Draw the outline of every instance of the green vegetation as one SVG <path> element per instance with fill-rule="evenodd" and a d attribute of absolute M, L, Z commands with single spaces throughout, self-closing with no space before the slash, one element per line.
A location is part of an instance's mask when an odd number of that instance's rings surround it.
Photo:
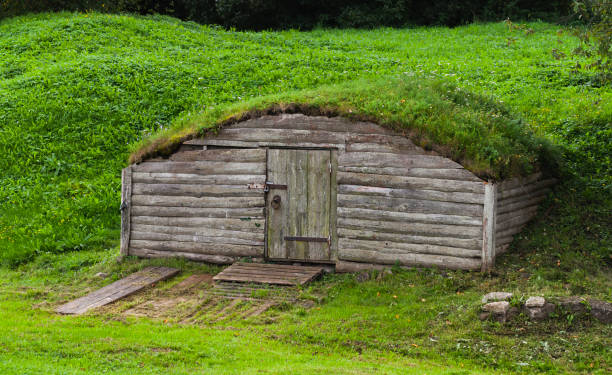
<path fill-rule="evenodd" d="M 362 350 L 367 360 L 354 364 L 353 373 L 372 372 L 365 363 L 405 367 L 403 363 L 417 361 L 416 374 L 430 361 L 474 369 L 484 366 L 510 372 L 610 371 L 610 330 L 596 323 L 564 319 L 565 323 L 500 325 L 474 322 L 478 297 L 485 291 L 505 289 L 524 296 L 535 293 L 547 296 L 579 294 L 605 299 L 612 295 L 611 195 L 612 169 L 612 89 L 587 72 L 575 72 L 571 61 L 554 59 L 551 49 L 570 54 L 578 42 L 565 32 L 557 43 L 557 27 L 546 23 L 529 23 L 524 30 L 508 30 L 504 24 L 478 24 L 456 28 L 379 29 L 371 31 L 330 30 L 242 33 L 177 21 L 171 18 L 59 13 L 12 18 L 0 22 L 0 190 L 0 332 L 0 354 L 3 373 L 16 372 L 28 363 L 30 372 L 79 372 L 82 364 L 98 363 L 109 372 L 133 372 L 141 354 L 150 372 L 162 372 L 161 367 L 175 360 L 194 367 L 222 362 L 217 372 L 238 371 L 224 361 L 260 357 L 246 351 L 260 333 L 276 352 L 270 360 L 271 372 L 296 367 L 304 373 L 332 369 L 334 359 L 353 358 Z M 510 251 L 498 261 L 497 274 L 486 276 L 464 272 L 410 271 L 398 273 L 388 280 L 356 285 L 350 275 L 331 277 L 317 285 L 328 297 L 313 310 L 281 310 L 275 324 L 255 326 L 232 321 L 223 330 L 165 325 L 145 320 L 123 323 L 110 316 L 74 318 L 56 317 L 48 312 L 53 304 L 103 283 L 92 275 L 107 270 L 116 278 L 151 261 L 114 263 L 119 236 L 120 169 L 127 164 L 128 155 L 145 137 L 164 128 L 189 129 L 190 120 L 263 103 L 269 99 L 252 99 L 279 93 L 305 98 L 322 85 L 341 84 L 321 92 L 336 93 L 350 86 L 368 91 L 361 82 L 377 82 L 383 76 L 395 77 L 409 93 L 420 83 L 424 94 L 408 104 L 433 103 L 452 115 L 487 116 L 487 107 L 503 113 L 505 118 L 524 118 L 526 130 L 514 125 L 517 135 L 499 140 L 491 135 L 507 133 L 502 129 L 486 133 L 494 149 L 457 151 L 459 156 L 489 166 L 495 152 L 508 156 L 506 139 L 528 141 L 530 131 L 553 142 L 563 151 L 562 182 L 546 202 L 536 222 L 518 236 Z M 198 336 L 210 335 L 210 346 L 221 354 L 224 341 L 235 333 L 235 356 L 215 355 Z M 464 93 L 444 101 L 441 96 L 449 87 L 459 87 L 479 109 L 467 109 Z M 322 368 L 312 369 L 303 355 L 333 352 L 330 361 L 316 356 Z M 452 133 L 427 133 L 423 140 L 433 142 Z M 538 148 L 525 145 L 523 156 L 529 160 Z M 159 352 L 157 348 L 172 342 L 177 351 Z M 201 266 L 181 263 L 189 271 Z M 426 373 L 456 371 L 437 368 Z"/>

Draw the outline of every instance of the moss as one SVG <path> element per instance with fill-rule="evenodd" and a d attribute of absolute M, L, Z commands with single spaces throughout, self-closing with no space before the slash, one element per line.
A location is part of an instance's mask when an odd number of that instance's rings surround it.
<path fill-rule="evenodd" d="M 244 102 L 207 109 L 199 113 L 186 115 L 177 119 L 171 127 L 140 142 L 130 155 L 130 163 L 137 163 L 152 157 L 169 155 L 177 149 L 181 142 L 198 137 L 204 137 L 226 126 L 261 116 L 285 113 L 300 113 L 313 116 L 343 117 L 356 121 L 369 121 L 394 130 L 404 135 L 423 148 L 431 149 L 459 163 L 480 177 L 493 180 L 526 175 L 539 170 L 554 174 L 557 169 L 557 152 L 548 141 L 535 135 L 524 121 L 513 114 L 500 103 L 485 97 L 471 93 L 445 81 L 420 79 L 405 76 L 395 76 L 377 80 L 361 80 L 348 83 L 255 98 Z"/>

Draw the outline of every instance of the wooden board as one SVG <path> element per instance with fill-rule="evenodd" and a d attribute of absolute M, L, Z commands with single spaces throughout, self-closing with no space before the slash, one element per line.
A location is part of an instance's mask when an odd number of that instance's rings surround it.
<path fill-rule="evenodd" d="M 105 305 L 137 292 L 157 282 L 164 280 L 173 276 L 180 272 L 178 269 L 165 267 L 149 267 L 132 274 L 123 279 L 117 281 L 85 296 L 72 301 L 57 308 L 56 312 L 61 314 L 78 315 L 85 313 L 91 309 Z"/>
<path fill-rule="evenodd" d="M 303 285 L 317 278 L 323 272 L 323 268 L 318 267 L 296 266 L 275 264 L 253 263 L 234 263 L 213 278 L 216 281 L 226 281 L 248 283 L 284 285 L 292 286 L 297 285 Z"/>

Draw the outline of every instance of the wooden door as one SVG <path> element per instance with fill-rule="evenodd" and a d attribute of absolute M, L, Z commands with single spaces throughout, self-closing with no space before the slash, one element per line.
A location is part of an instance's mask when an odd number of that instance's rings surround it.
<path fill-rule="evenodd" d="M 269 258 L 308 261 L 330 261 L 331 234 L 330 224 L 332 181 L 331 177 L 332 163 L 332 155 L 330 150 L 308 150 L 268 149 L 267 182 L 269 189 L 266 197 L 267 227 L 267 253 Z"/>

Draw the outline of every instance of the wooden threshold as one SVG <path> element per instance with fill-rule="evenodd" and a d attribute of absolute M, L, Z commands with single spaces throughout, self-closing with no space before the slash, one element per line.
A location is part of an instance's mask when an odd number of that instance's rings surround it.
<path fill-rule="evenodd" d="M 213 280 L 218 281 L 267 284 L 292 286 L 299 285 L 303 285 L 315 279 L 322 274 L 323 268 L 319 267 L 305 266 L 297 266 L 277 264 L 253 263 L 234 263 L 215 276 Z"/>

